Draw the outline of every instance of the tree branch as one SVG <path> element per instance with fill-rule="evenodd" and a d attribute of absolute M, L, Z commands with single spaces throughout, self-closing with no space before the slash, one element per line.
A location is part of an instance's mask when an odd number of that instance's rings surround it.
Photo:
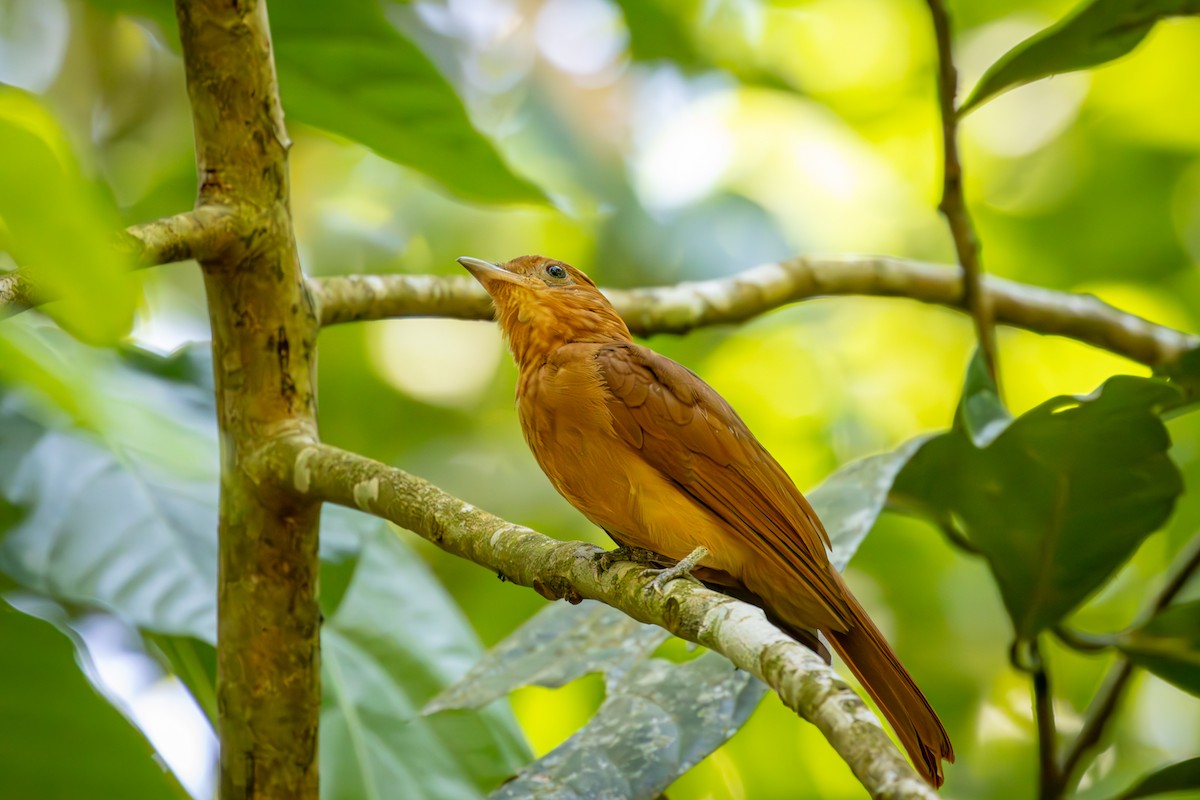
<path fill-rule="evenodd" d="M 933 798 L 937 795 L 908 765 L 862 700 L 815 654 L 767 622 L 760 610 L 686 580 L 672 581 L 662 593 L 645 591 L 649 581 L 639 566 L 623 561 L 600 573 L 596 564 L 599 547 L 579 542 L 560 542 L 482 511 L 405 472 L 330 446 L 297 439 L 278 443 L 259 460 L 255 475 L 262 485 L 274 484 L 314 501 L 327 501 L 361 510 L 403 526 L 449 552 L 495 571 L 505 580 L 533 588 L 547 598 L 578 602 L 582 597 L 600 600 L 643 622 L 655 625 L 727 656 L 734 664 L 758 677 L 775 690 L 786 705 L 818 727 L 874 798 Z"/>
<path fill-rule="evenodd" d="M 195 134 L 199 188 L 198 215 L 138 230 L 133 235 L 153 258 L 198 257 L 203 272 L 211 326 L 221 460 L 217 672 L 218 731 L 220 739 L 220 797 L 224 800 L 318 800 L 319 614 L 317 600 L 319 504 L 291 493 L 274 493 L 255 484 L 246 473 L 254 454 L 282 435 L 316 436 L 314 372 L 317 317 L 299 265 L 290 219 L 287 152 L 289 145 L 278 95 L 264 0 L 175 0 Z M 245 229 L 216 248 L 206 234 L 225 227 L 204 222 L 212 207 L 228 208 Z"/>
<path fill-rule="evenodd" d="M 244 219 L 229 206 L 213 204 L 199 206 L 193 210 L 148 223 L 135 225 L 118 234 L 118 246 L 128 251 L 142 268 L 188 260 L 204 261 L 219 257 L 224 250 L 233 244 L 246 226 Z"/>
<path fill-rule="evenodd" d="M 957 269 L 887 257 L 799 258 L 752 268 L 729 278 L 683 283 L 669 287 L 605 291 L 635 334 L 682 333 L 704 326 L 737 323 L 796 301 L 822 296 L 855 295 L 901 297 L 956 309 L 962 308 L 962 275 Z M 1073 338 L 1152 367 L 1165 365 L 1200 344 L 1198 337 L 1157 324 L 1115 308 L 1090 295 L 1058 292 L 986 275 L 983 284 L 999 322 L 1036 332 Z M 323 325 L 396 317 L 435 316 L 463 319 L 492 319 L 491 303 L 478 283 L 466 277 L 371 275 L 309 279 Z"/>
<path fill-rule="evenodd" d="M 205 205 L 196 209 L 152 222 L 133 226 L 116 234 L 115 248 L 127 254 L 140 268 L 192 259 L 201 260 L 214 258 L 237 239 L 240 218 L 229 206 Z M 39 290 L 33 271 L 27 267 L 0 274 L 0 319 L 54 300 Z"/>
<path fill-rule="evenodd" d="M 958 116 L 956 108 L 957 75 L 952 52 L 950 22 L 943 0 L 927 0 L 934 28 L 938 59 L 937 82 L 940 114 L 942 123 L 943 161 L 943 190 L 939 207 L 950 229 L 963 276 L 962 303 L 973 319 L 980 350 L 988 372 L 995 384 L 999 387 L 998 358 L 990 299 L 984 288 L 979 244 L 964 197 L 962 169 L 957 146 L 957 130 Z"/>
<path fill-rule="evenodd" d="M 1082 728 L 1064 757 L 1059 774 L 1060 781 L 1056 797 L 1061 797 L 1078 782 L 1080 768 L 1103 739 L 1109 722 L 1120 703 L 1133 675 L 1133 664 L 1126 657 L 1119 657 L 1087 710 Z M 1197 535 L 1176 558 L 1163 587 L 1141 616 L 1141 620 L 1146 620 L 1167 607 L 1200 569 L 1200 535 Z"/>

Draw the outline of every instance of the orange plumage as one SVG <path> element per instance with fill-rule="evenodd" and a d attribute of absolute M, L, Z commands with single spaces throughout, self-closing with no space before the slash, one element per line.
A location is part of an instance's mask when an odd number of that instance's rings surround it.
<path fill-rule="evenodd" d="M 698 578 L 760 606 L 785 630 L 811 646 L 820 647 L 811 631 L 820 630 L 881 708 L 921 774 L 936 787 L 943 782 L 941 760 L 954 761 L 953 749 L 940 720 L 881 634 L 829 561 L 827 534 L 805 497 L 732 409 L 710 386 L 686 368 L 633 341 L 624 322 L 586 274 L 562 262 L 539 256 L 525 256 L 499 266 L 474 259 L 460 259 L 490 293 L 519 369 L 517 400 L 521 426 L 533 454 L 553 485 L 568 501 L 622 546 L 643 548 L 679 561 L 701 545 L 709 551 L 695 571 Z"/>

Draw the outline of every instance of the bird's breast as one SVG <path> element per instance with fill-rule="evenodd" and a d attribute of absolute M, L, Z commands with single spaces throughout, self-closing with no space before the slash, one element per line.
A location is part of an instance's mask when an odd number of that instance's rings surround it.
<path fill-rule="evenodd" d="M 594 523 L 609 532 L 623 544 L 645 548 L 679 560 L 698 546 L 703 544 L 714 553 L 715 561 L 723 561 L 725 536 L 717 519 L 650 464 L 616 432 L 608 405 L 608 393 L 593 359 L 585 357 L 561 360 L 523 371 L 518 386 L 518 410 L 523 433 L 538 463 L 558 492 Z"/>

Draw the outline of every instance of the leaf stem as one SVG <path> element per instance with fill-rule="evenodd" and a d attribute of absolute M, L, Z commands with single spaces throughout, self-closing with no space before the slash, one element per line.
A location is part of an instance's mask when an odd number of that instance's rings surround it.
<path fill-rule="evenodd" d="M 1053 800 L 1061 783 L 1056 753 L 1057 735 L 1050 678 L 1036 638 L 1029 645 L 1035 716 L 1038 734 L 1038 745 L 1040 770 L 1039 797 L 1043 800 Z"/>

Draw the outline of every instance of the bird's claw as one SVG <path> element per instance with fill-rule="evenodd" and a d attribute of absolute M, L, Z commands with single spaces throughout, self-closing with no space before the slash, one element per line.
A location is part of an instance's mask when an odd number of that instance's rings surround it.
<path fill-rule="evenodd" d="M 598 576 L 605 572 L 618 562 L 626 561 L 642 565 L 659 564 L 664 563 L 664 557 L 649 550 L 642 548 L 620 546 L 612 550 L 602 552 L 595 556 L 594 565 Z"/>
<path fill-rule="evenodd" d="M 670 581 L 680 578 L 684 578 L 700 584 L 700 581 L 691 574 L 700 561 L 708 555 L 710 551 L 705 547 L 699 546 L 683 559 L 679 561 L 672 567 L 661 569 L 646 569 L 647 573 L 654 576 L 644 589 L 648 593 L 655 591 L 660 593 L 665 591 L 666 586 Z"/>

